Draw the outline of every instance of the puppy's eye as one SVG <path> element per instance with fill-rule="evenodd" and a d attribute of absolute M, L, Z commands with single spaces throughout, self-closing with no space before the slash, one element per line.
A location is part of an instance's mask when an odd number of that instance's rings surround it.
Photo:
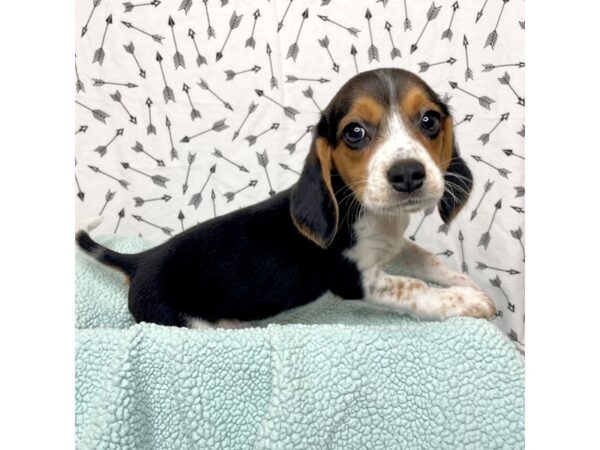
<path fill-rule="evenodd" d="M 354 145 L 355 146 L 361 143 L 366 137 L 366 131 L 360 124 L 356 123 L 351 123 L 346 126 L 343 132 L 343 137 L 346 143 L 350 145 Z"/>
<path fill-rule="evenodd" d="M 422 116 L 421 121 L 421 128 L 430 136 L 434 136 L 439 131 L 440 123 L 439 116 L 433 111 L 428 111 Z"/>

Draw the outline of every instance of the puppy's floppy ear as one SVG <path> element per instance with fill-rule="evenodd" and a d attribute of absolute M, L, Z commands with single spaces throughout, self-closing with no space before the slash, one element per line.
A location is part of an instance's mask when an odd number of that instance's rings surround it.
<path fill-rule="evenodd" d="M 331 244 L 337 231 L 339 218 L 339 209 L 332 186 L 331 179 L 332 162 L 331 157 L 331 148 L 326 138 L 317 134 L 312 144 L 302 172 L 298 181 L 291 190 L 290 209 L 294 224 L 301 233 L 321 247 L 326 248 Z"/>
<path fill-rule="evenodd" d="M 444 175 L 445 190 L 443 196 L 438 205 L 439 212 L 442 219 L 446 224 L 450 223 L 462 208 L 467 201 L 472 188 L 473 180 L 472 174 L 465 162 L 460 156 L 458 150 L 454 137 L 452 119 L 449 115 L 445 120 L 443 129 L 444 133 L 443 154 L 450 156 L 446 159 L 447 165 Z"/>

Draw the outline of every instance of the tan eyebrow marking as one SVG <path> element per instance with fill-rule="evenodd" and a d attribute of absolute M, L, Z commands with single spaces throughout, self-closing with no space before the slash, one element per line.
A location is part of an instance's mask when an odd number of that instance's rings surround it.
<path fill-rule="evenodd" d="M 355 99 L 348 113 L 340 122 L 338 132 L 339 133 L 350 123 L 354 121 L 365 121 L 376 126 L 382 121 L 384 114 L 384 107 L 378 102 L 370 96 L 361 96 Z"/>

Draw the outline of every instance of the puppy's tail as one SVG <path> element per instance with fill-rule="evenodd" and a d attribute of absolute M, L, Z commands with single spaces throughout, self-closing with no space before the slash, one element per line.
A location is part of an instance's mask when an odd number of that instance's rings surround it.
<path fill-rule="evenodd" d="M 95 228 L 101 223 L 103 218 L 100 216 L 91 218 L 86 220 L 76 234 L 76 242 L 81 249 L 98 261 L 113 268 L 121 271 L 130 276 L 134 275 L 137 264 L 137 255 L 133 254 L 122 254 L 109 249 L 97 243 L 90 237 L 89 232 Z"/>

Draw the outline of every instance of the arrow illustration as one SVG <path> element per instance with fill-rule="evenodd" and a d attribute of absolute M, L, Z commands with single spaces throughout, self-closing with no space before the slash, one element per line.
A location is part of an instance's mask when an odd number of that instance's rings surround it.
<path fill-rule="evenodd" d="M 256 89 L 258 90 L 255 90 L 256 94 L 260 97 L 264 97 L 269 100 L 283 109 L 285 115 L 289 118 L 293 120 L 295 120 L 295 115 L 299 113 L 300 112 L 291 107 L 283 105 L 265 94 L 264 91 L 260 90 Z"/>
<path fill-rule="evenodd" d="M 195 107 L 193 103 L 190 95 L 189 92 L 190 87 L 185 83 L 183 83 L 183 88 L 182 88 L 188 99 L 191 109 L 191 118 L 192 122 L 196 118 L 201 118 L 201 114 L 200 113 Z"/>
<path fill-rule="evenodd" d="M 245 44 L 245 48 L 249 47 L 253 47 L 251 48 L 254 49 L 256 43 L 254 38 L 254 34 L 257 20 L 260 16 L 260 12 L 257 8 L 253 14 L 254 19 L 251 33 L 250 37 L 246 40 Z"/>
<path fill-rule="evenodd" d="M 464 237 L 461 230 L 459 230 L 459 238 L 461 253 L 461 261 L 462 261 L 461 265 L 461 269 L 463 273 L 469 273 L 468 266 L 465 261 L 464 247 L 463 243 L 464 239 Z"/>
<path fill-rule="evenodd" d="M 459 8 L 459 6 L 458 1 L 455 1 L 452 5 L 452 12 L 450 22 L 446 30 L 442 33 L 442 37 L 441 38 L 442 40 L 446 38 L 450 41 L 452 40 L 453 34 L 452 29 L 451 29 L 454 17 L 456 12 Z"/>
<path fill-rule="evenodd" d="M 192 140 L 198 137 L 211 131 L 220 132 L 229 127 L 225 123 L 225 118 L 212 123 L 214 124 L 209 128 L 193 135 L 188 137 L 189 136 L 185 136 L 179 141 L 183 143 L 188 143 Z"/>
<path fill-rule="evenodd" d="M 97 62 L 98 62 L 101 67 L 102 65 L 104 60 L 105 54 L 105 52 L 103 48 L 108 28 L 111 23 L 112 25 L 112 14 L 111 14 L 106 18 L 105 22 L 106 22 L 105 28 L 100 46 L 94 53 L 93 59 L 92 63 Z"/>
<path fill-rule="evenodd" d="M 113 233 L 116 234 L 122 220 L 125 214 L 124 208 L 122 208 L 118 213 L 118 219 L 114 230 Z"/>
<path fill-rule="evenodd" d="M 124 128 L 117 129 L 115 135 L 111 138 L 109 142 L 103 145 L 98 146 L 94 151 L 98 153 L 99 153 L 100 157 L 104 157 L 107 152 L 108 147 L 113 143 L 116 138 L 123 135 L 124 130 Z"/>
<path fill-rule="evenodd" d="M 351 45 L 350 53 L 353 59 L 355 68 L 357 75 L 359 72 L 359 68 L 358 70 L 357 62 L 356 58 L 357 50 L 354 45 Z"/>
<path fill-rule="evenodd" d="M 139 86 L 128 81 L 127 83 L 117 82 L 105 81 L 101 79 L 92 78 L 94 86 L 98 86 L 111 85 L 121 86 L 129 88 L 135 88 Z"/>
<path fill-rule="evenodd" d="M 130 22 L 125 21 L 121 21 L 121 23 L 125 26 L 130 29 L 133 29 L 149 37 L 156 42 L 162 45 L 162 40 L 165 38 L 162 36 L 157 34 L 153 34 L 146 31 L 137 27 Z"/>
<path fill-rule="evenodd" d="M 95 119 L 103 123 L 106 123 L 105 119 L 110 116 L 110 115 L 99 109 L 93 109 L 76 100 L 75 99 L 75 103 L 81 106 L 90 111 Z"/>
<path fill-rule="evenodd" d="M 156 135 L 156 128 L 153 124 L 152 122 L 152 118 L 151 107 L 153 103 L 149 96 L 145 102 L 148 109 L 148 113 L 149 123 L 147 127 L 147 135 L 153 134 Z"/>
<path fill-rule="evenodd" d="M 305 91 L 302 91 L 303 95 L 307 98 L 310 98 L 313 103 L 319 111 L 321 114 L 322 112 L 322 110 L 319 105 L 318 105 L 314 99 L 314 94 L 312 89 L 309 85 Z"/>
<path fill-rule="evenodd" d="M 443 256 L 448 257 L 452 256 L 454 252 L 448 249 L 443 252 L 437 253 L 436 256 Z"/>
<path fill-rule="evenodd" d="M 285 75 L 286 77 L 286 83 L 294 83 L 297 81 L 317 82 L 321 84 L 326 83 L 331 81 L 329 79 L 321 78 L 301 78 L 294 75 Z"/>
<path fill-rule="evenodd" d="M 179 10 L 183 10 L 185 13 L 186 16 L 189 12 L 189 11 L 193 5 L 193 0 L 182 0 L 182 1 L 178 9 Z"/>
<path fill-rule="evenodd" d="M 188 184 L 191 167 L 195 160 L 196 154 L 194 153 L 188 152 L 187 162 L 188 164 L 187 168 L 186 177 L 183 185 L 182 186 L 182 191 L 185 196 L 186 193 L 188 188 Z"/>
<path fill-rule="evenodd" d="M 308 125 L 310 126 L 307 126 L 305 131 L 295 142 L 287 144 L 284 148 L 289 151 L 290 155 L 291 154 L 296 150 L 296 146 L 300 141 L 301 139 L 312 131 L 313 127 L 313 125 Z"/>
<path fill-rule="evenodd" d="M 511 171 L 507 169 L 503 168 L 499 168 L 484 160 L 479 156 L 477 155 L 472 155 L 472 158 L 478 162 L 481 162 L 489 166 L 498 171 L 499 174 L 503 177 L 507 179 L 507 175 L 512 172 Z"/>
<path fill-rule="evenodd" d="M 377 0 L 376 3 L 382 3 L 382 4 L 384 8 L 386 7 L 389 0 Z"/>
<path fill-rule="evenodd" d="M 164 233 L 169 236 L 171 236 L 174 230 L 168 227 L 165 227 L 155 224 L 144 219 L 141 216 L 137 215 L 132 215 L 132 217 L 136 220 L 140 222 L 142 222 L 159 229 Z"/>
<path fill-rule="evenodd" d="M 496 129 L 500 124 L 502 122 L 507 120 L 509 116 L 509 112 L 502 114 L 499 120 L 498 121 L 491 130 L 487 133 L 482 134 L 482 135 L 477 139 L 481 141 L 483 145 L 485 145 L 489 142 L 490 136 Z"/>
<path fill-rule="evenodd" d="M 96 8 L 100 5 L 101 1 L 102 0 L 93 0 L 92 5 L 92 9 L 84 26 L 82 27 L 81 36 L 82 38 L 87 32 L 89 23 Z"/>
<path fill-rule="evenodd" d="M 81 189 L 79 181 L 77 176 L 75 173 L 75 178 L 77 190 L 77 197 L 81 200 L 79 201 L 84 202 L 85 196 L 85 194 Z"/>
<path fill-rule="evenodd" d="M 410 50 L 411 54 L 418 49 L 418 44 L 426 29 L 429 23 L 437 18 L 442 6 L 436 7 L 433 1 L 428 11 L 426 16 L 427 20 L 424 26 L 415 43 L 411 45 Z"/>
<path fill-rule="evenodd" d="M 224 156 L 222 152 L 216 148 L 214 148 L 212 155 L 216 157 L 224 160 L 232 165 L 236 167 L 241 171 L 244 172 L 249 173 L 248 169 L 246 168 L 242 165 L 238 164 Z"/>
<path fill-rule="evenodd" d="M 156 7 L 160 5 L 162 3 L 158 0 L 152 0 L 151 2 L 145 3 L 132 4 L 131 2 L 126 2 L 122 3 L 125 9 L 124 12 L 127 13 L 131 12 L 133 9 L 138 7 L 145 6 L 152 6 Z"/>
<path fill-rule="evenodd" d="M 256 152 L 257 157 L 259 165 L 263 167 L 266 175 L 270 190 L 269 191 L 269 196 L 273 196 L 275 195 L 275 191 L 273 189 L 267 168 L 269 161 L 268 155 L 266 149 L 262 153 Z"/>
<path fill-rule="evenodd" d="M 524 68 L 526 63 L 522 62 L 517 62 L 519 63 L 502 64 L 498 65 L 490 64 L 482 64 L 483 68 L 482 72 L 489 72 L 497 68 L 510 67 Z"/>
<path fill-rule="evenodd" d="M 485 184 L 484 189 L 484 191 L 479 201 L 474 209 L 471 214 L 470 221 L 472 221 L 476 216 L 478 212 L 478 210 L 484 199 L 487 194 L 490 190 L 494 184 L 494 182 L 493 182 L 488 179 Z"/>
<path fill-rule="evenodd" d="M 470 122 L 474 116 L 473 114 L 466 114 L 462 120 L 458 122 L 454 125 L 455 128 L 461 124 L 466 122 Z"/>
<path fill-rule="evenodd" d="M 175 98 L 174 93 L 171 87 L 169 87 L 167 82 L 162 64 L 163 58 L 158 51 L 156 54 L 156 60 L 159 64 L 160 69 L 163 81 L 164 82 L 163 97 L 165 101 L 165 105 L 169 100 L 176 101 Z"/>
<path fill-rule="evenodd" d="M 272 56 L 271 58 L 272 51 L 270 46 L 268 42 L 267 41 L 266 48 L 266 52 L 268 56 L 271 76 L 270 81 L 270 83 L 271 89 L 278 88 L 278 84 L 277 80 L 274 75 L 272 61 Z"/>
<path fill-rule="evenodd" d="M 501 199 L 495 203 L 494 208 L 495 208 L 489 225 L 487 231 L 483 233 L 478 244 L 478 246 L 483 246 L 487 251 L 487 248 L 490 242 L 491 238 L 490 231 L 493 224 L 495 220 L 496 215 L 498 211 L 501 207 L 502 205 Z"/>
<path fill-rule="evenodd" d="M 212 190 L 211 188 L 211 198 L 213 206 L 213 211 L 214 217 L 217 217 L 216 204 L 216 195 L 213 188 Z"/>
<path fill-rule="evenodd" d="M 111 191 L 109 188 L 105 196 L 105 201 L 98 215 L 102 215 L 106 207 L 110 201 L 112 201 L 115 195 L 116 191 Z"/>
<path fill-rule="evenodd" d="M 259 181 L 255 180 L 251 180 L 249 183 L 240 189 L 236 191 L 232 192 L 228 192 L 222 195 L 227 199 L 227 203 L 229 203 L 234 200 L 234 199 L 236 195 L 250 187 L 255 187 Z"/>
<path fill-rule="evenodd" d="M 150 175 L 140 170 L 133 167 L 127 162 L 121 162 L 122 167 L 127 170 L 131 170 L 148 178 L 156 185 L 160 187 L 167 188 L 166 183 L 169 179 L 161 175 Z"/>
<path fill-rule="evenodd" d="M 422 225 L 426 217 L 427 217 L 432 214 L 433 210 L 434 209 L 429 208 L 424 211 L 424 212 L 422 217 L 413 234 L 408 238 L 415 242 L 416 236 Z"/>
<path fill-rule="evenodd" d="M 469 79 L 473 79 L 473 72 L 469 66 L 468 49 L 469 42 L 468 41 L 466 35 L 463 35 L 463 45 L 465 53 L 466 61 L 465 77 L 465 81 L 468 81 Z"/>
<path fill-rule="evenodd" d="M 309 11 L 307 7 L 302 15 L 302 20 L 295 39 L 294 43 L 289 46 L 286 59 L 292 58 L 295 63 L 299 51 L 298 40 L 300 36 L 305 20 L 309 17 Z"/>
<path fill-rule="evenodd" d="M 508 86 L 513 93 L 517 98 L 517 104 L 522 105 L 520 106 L 525 106 L 525 99 L 518 94 L 517 93 L 514 89 L 510 83 L 510 76 L 507 71 L 502 77 L 498 78 L 498 81 L 503 85 L 504 85 Z"/>
<path fill-rule="evenodd" d="M 203 1 L 205 7 L 205 11 L 208 25 L 207 26 L 207 33 L 209 41 L 211 37 L 214 38 L 216 37 L 215 32 L 212 26 L 210 21 L 210 17 L 207 5 L 207 0 L 203 0 Z"/>
<path fill-rule="evenodd" d="M 524 160 L 525 158 L 522 156 L 514 153 L 512 149 L 503 149 L 502 151 L 508 156 L 514 156 L 516 157 Z"/>
<path fill-rule="evenodd" d="M 160 159 L 158 159 L 146 151 L 145 150 L 142 144 L 138 141 L 136 141 L 136 144 L 131 149 L 138 153 L 143 153 L 156 162 L 159 167 L 164 167 L 165 163 Z"/>
<path fill-rule="evenodd" d="M 195 31 L 190 28 L 188 31 L 188 35 L 191 39 L 194 45 L 195 50 L 197 55 L 196 60 L 197 66 L 199 67 L 203 64 L 207 64 L 207 61 L 205 57 L 201 54 L 200 54 L 195 38 Z"/>
<path fill-rule="evenodd" d="M 439 65 L 446 64 L 453 65 L 457 60 L 454 58 L 450 57 L 450 58 L 446 60 L 433 63 L 421 62 L 418 63 L 419 67 L 419 71 L 420 73 L 425 72 L 431 67 Z"/>
<path fill-rule="evenodd" d="M 279 164 L 284 170 L 292 172 L 299 176 L 300 174 L 301 173 L 291 168 L 286 164 L 282 163 L 279 163 Z"/>
<path fill-rule="evenodd" d="M 368 49 L 368 53 L 369 63 L 370 63 L 374 60 L 379 61 L 379 57 L 378 48 L 374 45 L 371 25 L 371 21 L 372 15 L 369 9 L 367 8 L 365 15 L 366 20 L 367 18 L 369 33 L 370 41 L 370 45 Z"/>
<path fill-rule="evenodd" d="M 209 173 L 200 191 L 193 195 L 188 205 L 193 205 L 196 210 L 197 210 L 202 200 L 202 194 L 211 177 L 212 177 L 216 170 L 216 164 L 215 164 L 209 169 Z"/>
<path fill-rule="evenodd" d="M 171 148 L 170 152 L 171 160 L 178 159 L 178 153 L 174 145 L 171 130 L 171 123 L 168 117 L 169 116 L 166 116 L 165 125 L 167 127 Z"/>
<path fill-rule="evenodd" d="M 480 261 L 477 261 L 477 269 L 482 270 L 488 269 L 492 270 L 506 273 L 510 275 L 513 275 L 520 274 L 520 272 L 516 270 L 512 269 L 506 269 L 490 266 Z"/>
<path fill-rule="evenodd" d="M 409 18 L 407 8 L 406 0 L 403 0 L 404 6 L 405 17 L 404 24 L 404 30 L 405 32 L 408 30 L 412 30 L 412 24 Z"/>
<path fill-rule="evenodd" d="M 388 33 L 392 45 L 391 56 L 392 60 L 396 57 L 401 57 L 401 53 L 399 49 L 395 46 L 391 32 L 392 25 L 388 22 L 386 21 L 384 28 Z"/>
<path fill-rule="evenodd" d="M 197 83 L 202 89 L 207 90 L 224 105 L 225 108 L 230 110 L 233 111 L 232 107 L 229 103 L 225 101 L 211 89 L 208 85 L 205 80 L 201 79 L 200 83 Z"/>
<path fill-rule="evenodd" d="M 515 194 L 515 198 L 522 197 L 524 196 L 525 192 L 525 188 L 522 186 L 515 186 L 514 188 L 516 192 Z"/>
<path fill-rule="evenodd" d="M 273 123 L 270 127 L 261 132 L 257 135 L 249 135 L 244 138 L 248 141 L 248 145 L 251 146 L 255 144 L 258 138 L 259 138 L 267 133 L 272 130 L 276 130 L 278 129 L 280 124 L 278 123 Z"/>
<path fill-rule="evenodd" d="M 495 27 L 493 30 L 488 36 L 485 43 L 484 48 L 488 46 L 489 46 L 493 49 L 494 49 L 497 42 L 498 36 L 497 29 L 504 10 L 504 8 L 506 4 L 509 0 L 502 0 L 502 7 L 495 25 Z"/>
<path fill-rule="evenodd" d="M 85 88 L 83 83 L 80 79 L 78 71 L 77 63 L 77 59 L 75 59 L 75 63 L 76 81 L 76 93 L 78 93 L 81 91 L 85 92 Z M 77 58 L 76 54 L 75 57 L 76 58 Z"/>
<path fill-rule="evenodd" d="M 234 133 L 232 138 L 232 142 L 233 141 L 239 136 L 241 129 L 246 122 L 249 116 L 257 109 L 258 105 L 256 104 L 252 101 L 248 109 L 248 111 L 242 122 L 238 128 Z"/>
<path fill-rule="evenodd" d="M 225 40 L 220 50 L 216 54 L 216 61 L 219 61 L 223 56 L 223 52 L 226 45 L 228 41 L 232 31 L 238 27 L 241 22 L 243 15 L 237 16 L 235 10 L 230 18 L 229 25 L 229 30 Z"/>
<path fill-rule="evenodd" d="M 319 18 L 325 22 L 328 22 L 333 24 L 345 30 L 350 34 L 355 37 L 358 37 L 358 32 L 359 34 L 360 30 L 353 27 L 348 27 L 341 24 L 333 20 L 328 18 L 328 16 L 322 15 L 318 15 Z"/>
<path fill-rule="evenodd" d="M 137 118 L 131 114 L 129 110 L 127 108 L 122 101 L 122 97 L 119 91 L 117 89 L 114 94 L 110 94 L 110 98 L 114 101 L 120 104 L 121 106 L 125 111 L 129 117 L 129 121 L 134 124 L 137 124 Z"/>
<path fill-rule="evenodd" d="M 520 226 L 515 230 L 510 230 L 511 236 L 515 239 L 519 241 L 522 250 L 522 254 L 523 256 L 522 261 L 525 262 L 525 251 L 524 246 L 522 240 L 522 236 L 523 232 Z"/>
<path fill-rule="evenodd" d="M 486 96 L 478 96 L 459 87 L 457 82 L 450 81 L 449 83 L 452 88 L 453 89 L 457 89 L 477 99 L 480 105 L 481 106 L 485 109 L 489 110 L 490 109 L 490 105 L 496 101 Z"/>
<path fill-rule="evenodd" d="M 327 35 L 322 39 L 318 39 L 318 41 L 321 47 L 323 47 L 326 51 L 332 63 L 332 68 L 335 72 L 339 72 L 339 66 L 335 61 L 329 49 L 329 44 L 330 42 Z"/>
<path fill-rule="evenodd" d="M 118 182 L 123 188 L 127 190 L 130 183 L 123 179 L 119 179 L 103 171 L 97 167 L 89 165 L 88 166 L 93 172 L 101 174 Z"/>
<path fill-rule="evenodd" d="M 135 203 L 134 205 L 135 207 L 139 207 L 143 206 L 146 202 L 161 201 L 168 202 L 171 198 L 171 196 L 165 194 L 161 197 L 146 199 L 144 199 L 140 197 L 134 197 L 133 199 Z"/>
<path fill-rule="evenodd" d="M 262 67 L 256 65 L 248 69 L 243 70 L 236 72 L 232 70 L 225 70 L 226 78 L 227 81 L 232 80 L 236 77 L 236 75 L 252 72 L 257 73 L 261 68 Z"/>
<path fill-rule="evenodd" d="M 294 0 L 289 0 L 289 2 L 281 19 L 278 23 L 277 28 L 277 33 L 279 33 L 279 32 L 283 26 L 284 22 L 285 19 L 288 12 L 293 1 Z"/>
<path fill-rule="evenodd" d="M 484 0 L 483 6 L 482 7 L 478 13 L 477 12 L 475 23 L 476 23 L 479 21 L 483 14 L 485 8 L 487 4 L 488 0 Z"/>
<path fill-rule="evenodd" d="M 87 125 L 81 125 L 77 131 L 76 130 L 75 134 L 84 133 L 87 131 L 88 127 Z"/>
<path fill-rule="evenodd" d="M 134 45 L 131 41 L 128 45 L 123 45 L 124 48 L 127 53 L 131 54 L 138 68 L 140 77 L 145 79 L 146 75 L 146 71 L 141 67 L 137 58 L 135 54 L 135 49 Z"/>
<path fill-rule="evenodd" d="M 183 54 L 179 51 L 174 30 L 175 23 L 171 16 L 169 16 L 168 21 L 168 25 L 171 29 L 171 33 L 172 35 L 175 48 L 175 52 L 173 58 L 175 70 L 180 66 L 185 69 L 185 62 Z"/>
<path fill-rule="evenodd" d="M 507 302 L 507 307 L 509 311 L 514 312 L 515 310 L 515 305 L 510 302 L 509 298 L 504 290 L 502 289 L 501 284 L 501 280 L 498 275 L 493 279 L 489 279 L 489 281 L 492 285 L 492 286 L 496 287 L 501 291 Z M 516 334 L 515 337 L 516 339 Z"/>
<path fill-rule="evenodd" d="M 525 136 L 525 126 L 523 123 L 521 130 L 517 131 L 516 134 L 517 134 L 524 138 Z"/>
<path fill-rule="evenodd" d="M 512 209 L 516 211 L 516 212 L 520 214 L 524 214 L 525 212 L 523 208 L 516 206 L 511 206 Z"/>
<path fill-rule="evenodd" d="M 180 221 L 181 225 L 181 231 L 184 231 L 185 227 L 184 226 L 183 219 L 184 221 L 185 216 L 181 210 L 180 209 L 178 216 L 178 220 Z"/>

